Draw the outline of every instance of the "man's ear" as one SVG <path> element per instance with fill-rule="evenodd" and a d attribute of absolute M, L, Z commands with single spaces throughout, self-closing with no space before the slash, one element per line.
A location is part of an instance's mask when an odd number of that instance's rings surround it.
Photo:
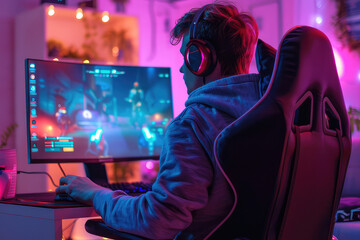
<path fill-rule="evenodd" d="M 265 93 L 270 82 L 273 70 L 275 59 L 276 53 L 276 49 L 275 49 L 271 46 L 260 39 L 258 39 L 255 55 L 256 63 L 258 71 L 260 75 L 260 82 L 259 84 L 261 96 L 263 96 Z"/>

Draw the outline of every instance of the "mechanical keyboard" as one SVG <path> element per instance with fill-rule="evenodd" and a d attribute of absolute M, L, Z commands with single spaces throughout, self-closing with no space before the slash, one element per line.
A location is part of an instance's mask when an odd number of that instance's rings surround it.
<path fill-rule="evenodd" d="M 121 190 L 127 193 L 145 193 L 152 190 L 152 183 L 136 182 L 121 182 L 119 183 L 105 184 L 101 184 L 101 186 L 108 188 L 112 190 Z"/>
<path fill-rule="evenodd" d="M 152 190 L 152 183 L 136 182 L 121 182 L 119 183 L 113 183 L 111 184 L 107 183 L 99 184 L 102 186 L 108 188 L 112 190 L 121 190 L 125 192 L 125 193 L 138 195 Z M 68 194 L 64 193 L 58 193 L 60 194 L 56 194 L 54 201 L 58 201 L 63 202 L 63 201 L 70 202 L 74 202 L 75 200 L 71 198 Z"/>

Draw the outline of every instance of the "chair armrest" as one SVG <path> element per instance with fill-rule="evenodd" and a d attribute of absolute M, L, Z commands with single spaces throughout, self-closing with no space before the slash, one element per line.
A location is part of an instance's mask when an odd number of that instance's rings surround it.
<path fill-rule="evenodd" d="M 118 231 L 108 226 L 104 223 L 102 219 L 89 219 L 85 224 L 85 228 L 87 232 L 95 235 L 113 239 L 120 240 L 146 240 L 147 238 L 142 237 L 135 235 L 123 232 Z"/>

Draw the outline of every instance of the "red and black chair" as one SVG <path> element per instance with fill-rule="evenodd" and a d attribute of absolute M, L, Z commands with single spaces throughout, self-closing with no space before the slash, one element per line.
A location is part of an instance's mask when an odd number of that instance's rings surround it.
<path fill-rule="evenodd" d="M 216 230 L 213 239 L 233 239 L 239 237 L 245 237 L 250 239 L 303 240 L 331 239 L 336 212 L 341 194 L 351 149 L 351 140 L 348 117 L 336 68 L 332 48 L 328 38 L 317 29 L 305 26 L 300 26 L 292 29 L 285 34 L 279 46 L 270 83 L 264 96 L 253 108 L 229 126 L 219 135 L 215 145 L 215 154 L 233 189 L 235 201 L 233 210 L 225 223 Z"/>

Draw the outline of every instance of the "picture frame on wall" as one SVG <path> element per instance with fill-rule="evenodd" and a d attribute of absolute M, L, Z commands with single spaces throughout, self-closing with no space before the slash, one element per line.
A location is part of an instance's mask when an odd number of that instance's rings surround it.
<path fill-rule="evenodd" d="M 282 29 L 282 5 L 281 1 L 275 0 L 270 0 L 272 1 L 257 2 L 249 6 L 249 9 L 252 15 L 255 19 L 258 25 L 259 29 L 259 38 L 261 39 L 275 48 L 276 48 L 279 43 L 281 39 L 283 30 Z"/>

